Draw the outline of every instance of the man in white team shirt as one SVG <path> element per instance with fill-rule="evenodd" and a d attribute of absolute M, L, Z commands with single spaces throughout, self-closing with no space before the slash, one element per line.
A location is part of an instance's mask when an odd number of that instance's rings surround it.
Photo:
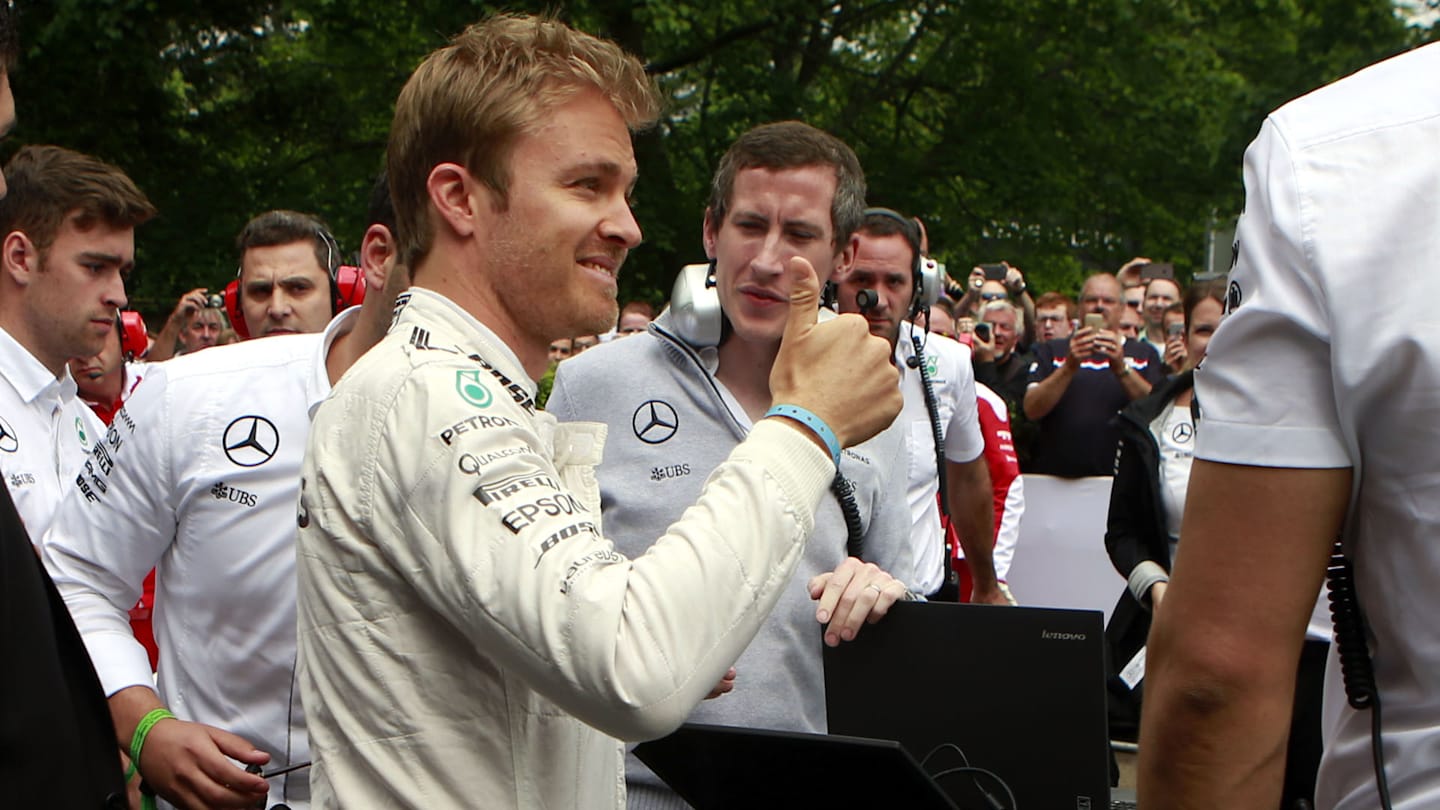
<path fill-rule="evenodd" d="M 1297 655 L 1336 535 L 1354 566 L 1357 598 L 1368 626 L 1356 639 L 1368 647 L 1384 717 L 1380 733 L 1392 807 L 1410 810 L 1440 806 L 1440 676 L 1440 638 L 1437 634 L 1440 512 L 1440 339 L 1429 310 L 1440 291 L 1440 232 L 1435 215 L 1440 176 L 1440 45 L 1431 45 L 1387 61 L 1291 103 L 1270 115 L 1245 157 L 1246 203 L 1223 321 L 1195 378 L 1203 410 L 1180 547 L 1166 599 L 1151 631 L 1140 765 L 1141 807 L 1276 807 Z M 1326 687 L 1325 746 L 1316 788 L 1316 807 L 1353 810 L 1381 806 L 1372 758 L 1371 711 L 1347 706 L 1333 659 Z"/>
<path fill-rule="evenodd" d="M 395 272 L 388 190 L 382 182 L 372 199 L 371 224 L 363 243 L 361 263 L 372 293 L 360 308 L 345 311 L 322 332 L 243 342 L 153 365 L 94 450 L 98 481 L 71 488 L 62 513 L 44 542 L 44 560 L 86 643 L 107 696 L 122 749 L 129 750 L 135 728 L 146 715 L 164 706 L 177 716 L 154 724 L 141 749 L 139 774 L 161 797 L 180 808 L 253 807 L 262 797 L 298 809 L 308 807 L 309 775 L 303 767 L 268 781 L 241 769 L 248 764 L 263 765 L 264 773 L 303 765 L 311 759 L 296 679 L 294 540 L 301 465 L 312 412 L 350 363 L 384 332 L 396 292 L 406 284 L 404 270 Z M 146 653 L 131 633 L 127 615 L 150 568 L 158 568 L 154 625 L 161 658 L 154 682 Z"/>
<path fill-rule="evenodd" d="M 865 213 L 853 266 L 836 281 L 838 309 L 841 313 L 863 312 L 857 298 L 861 291 L 873 292 L 873 304 L 862 309 L 873 333 L 895 345 L 894 364 L 900 372 L 904 406 L 900 419 L 910 426 L 906 438 L 910 458 L 908 496 L 911 509 L 917 574 L 912 588 L 931 596 L 941 589 L 948 568 L 937 499 L 939 480 L 934 432 L 926 403 L 919 362 L 915 363 L 914 326 L 904 319 L 914 314 L 921 303 L 919 228 L 890 209 L 870 208 Z M 992 492 L 977 415 L 974 378 L 968 348 L 954 341 L 933 334 L 921 336 L 923 360 L 935 395 L 946 460 L 947 506 L 956 525 L 973 586 L 971 602 L 1007 604 L 996 578 L 992 558 L 994 539 Z"/>
<path fill-rule="evenodd" d="M 95 474 L 85 457 L 106 430 L 97 416 L 77 396 L 76 385 L 66 366 L 71 357 L 97 355 L 116 327 L 117 310 L 127 303 L 123 282 L 134 264 L 134 229 L 155 215 L 155 208 L 121 170 L 94 158 L 55 146 L 26 146 L 4 168 L 10 191 L 0 202 L 0 412 L 0 468 L 33 543 L 38 543 L 50 524 L 67 485 Z"/>

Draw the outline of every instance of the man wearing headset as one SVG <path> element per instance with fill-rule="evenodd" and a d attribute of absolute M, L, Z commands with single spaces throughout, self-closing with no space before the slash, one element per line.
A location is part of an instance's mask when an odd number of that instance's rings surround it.
<path fill-rule="evenodd" d="M 605 344 L 560 364 L 547 410 L 563 421 L 603 422 L 609 426 L 605 461 L 598 472 L 606 530 L 622 554 L 639 557 L 699 494 L 706 479 L 772 406 L 769 378 L 788 313 L 789 281 L 784 269 L 791 256 L 805 256 L 824 278 L 852 264 L 864 196 L 864 175 L 852 150 L 833 136 L 797 121 L 760 126 L 741 136 L 720 161 L 703 227 L 704 246 L 713 263 L 705 291 L 714 305 L 707 318 L 710 335 L 686 327 L 673 308 L 636 339 Z M 824 499 L 817 513 L 815 535 L 779 604 L 736 664 L 735 696 L 700 704 L 690 721 L 820 732 L 826 731 L 819 623 L 829 622 L 812 601 L 827 589 L 874 596 L 869 621 L 879 619 L 896 599 L 904 598 L 915 569 L 909 541 L 910 514 L 904 505 L 904 469 L 903 429 L 896 423 L 870 441 L 846 451 L 838 467 L 850 495 Z M 634 801 L 647 806 L 681 806 L 659 779 L 632 756 L 627 764 L 627 782 Z M 846 640 L 831 627 L 824 640 L 832 646 Z M 615 375 L 614 368 L 646 369 L 643 375 Z"/>
<path fill-rule="evenodd" d="M 977 397 L 968 348 L 948 338 L 921 333 L 907 319 L 935 300 L 941 281 L 937 270 L 926 280 L 919 226 L 890 209 L 872 208 L 865 211 L 853 266 L 836 280 L 838 311 L 864 315 L 872 333 L 894 345 L 894 364 L 900 372 L 905 405 L 901 415 L 909 458 L 908 497 L 913 524 L 911 532 L 917 569 L 916 589 L 929 596 L 940 591 L 949 569 L 937 500 L 939 482 L 935 433 L 927 403 L 923 377 L 928 377 L 933 391 L 945 459 L 948 514 L 957 532 L 968 574 L 960 595 L 969 601 L 992 604 L 1009 603 L 997 582 L 992 556 L 995 534 L 991 484 L 977 412 Z M 922 347 L 917 357 L 916 337 Z"/>
<path fill-rule="evenodd" d="M 384 182 L 376 185 L 360 262 L 374 295 L 330 322 L 323 332 L 248 341 L 153 365 L 93 452 L 96 477 L 70 488 L 61 518 L 46 537 L 43 558 L 83 637 L 109 700 L 120 747 L 138 757 L 138 773 L 156 793 L 179 808 L 251 807 L 264 798 L 296 808 L 308 807 L 308 772 L 302 768 L 268 780 L 242 769 L 259 765 L 266 774 L 310 761 L 305 719 L 295 681 L 295 507 L 311 413 L 351 362 L 383 333 L 404 274 L 394 270 L 393 214 Z M 312 217 L 271 211 L 253 221 L 242 234 L 245 255 L 240 282 L 252 327 L 260 334 L 325 327 L 331 309 L 341 306 L 318 269 L 321 262 L 338 262 L 338 250 Z M 161 657 L 155 681 L 145 652 L 131 634 L 126 615 L 151 567 L 158 569 L 154 626 Z"/>
<path fill-rule="evenodd" d="M 222 302 L 232 326 L 242 339 L 323 331 L 337 307 L 353 304 L 354 268 L 342 267 L 339 247 L 325 225 L 313 215 L 287 210 L 271 210 L 249 220 L 235 240 L 240 259 L 236 278 L 223 290 Z M 207 288 L 197 288 L 182 295 L 153 348 L 149 360 L 157 362 L 171 359 L 178 341 L 181 353 L 191 353 L 216 345 L 224 320 L 207 302 Z"/>
<path fill-rule="evenodd" d="M 226 290 L 226 303 L 234 327 L 245 339 L 283 334 L 321 332 L 331 320 L 336 288 L 335 280 L 341 257 L 334 239 L 320 221 L 311 215 L 285 210 L 273 210 L 258 215 L 247 223 L 237 237 L 240 265 L 237 281 Z"/>

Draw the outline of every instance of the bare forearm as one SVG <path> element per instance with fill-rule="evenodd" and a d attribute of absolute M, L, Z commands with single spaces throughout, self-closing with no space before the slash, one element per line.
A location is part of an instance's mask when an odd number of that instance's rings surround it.
<path fill-rule="evenodd" d="M 173 317 L 166 320 L 165 325 L 153 343 L 146 358 L 150 362 L 161 362 L 169 359 L 174 356 L 176 346 L 182 326 Z"/>
<path fill-rule="evenodd" d="M 1132 401 L 1140 399 L 1149 394 L 1152 389 L 1151 383 L 1141 375 L 1133 371 L 1118 377 L 1120 383 L 1128 399 Z"/>
<path fill-rule="evenodd" d="M 1231 808 L 1269 810 L 1280 804 L 1295 671 L 1288 678 L 1269 684 L 1252 697 L 1241 694 L 1235 685 L 1209 675 L 1200 662 L 1191 661 L 1187 672 L 1184 659 L 1158 657 L 1152 642 L 1146 679 L 1146 698 L 1140 738 L 1142 753 L 1138 777 L 1142 806 L 1173 808 Z M 1157 619 L 1180 610 L 1156 610 Z"/>
<path fill-rule="evenodd" d="M 988 469 L 983 456 L 966 463 L 947 462 L 947 502 L 972 579 L 974 589 L 977 593 L 997 591 L 997 581 L 993 564 L 994 534 L 994 516 L 993 493 Z"/>
<path fill-rule="evenodd" d="M 121 690 L 110 696 L 109 703 L 118 741 L 123 749 L 128 751 L 135 729 L 146 714 L 155 709 L 165 707 L 152 689 L 142 686 L 132 686 Z"/>
<path fill-rule="evenodd" d="M 1270 808 L 1278 804 L 1298 656 L 1328 555 L 1329 541 L 1340 528 L 1351 487 L 1349 470 L 1287 470 L 1224 465 L 1197 460 L 1193 467 L 1178 559 L 1150 633 L 1139 774 L 1141 806 Z"/>
<path fill-rule="evenodd" d="M 1037 329 L 1036 312 L 1033 299 L 1028 292 L 1024 291 L 1015 298 L 1023 310 L 1024 342 L 1027 346 L 1034 343 L 1038 334 Z"/>
<path fill-rule="evenodd" d="M 1075 373 L 1068 363 L 1059 368 L 1038 383 L 1032 385 L 1027 389 L 1023 404 L 1026 417 L 1033 421 L 1037 421 L 1045 417 L 1055 407 L 1066 391 Z"/>

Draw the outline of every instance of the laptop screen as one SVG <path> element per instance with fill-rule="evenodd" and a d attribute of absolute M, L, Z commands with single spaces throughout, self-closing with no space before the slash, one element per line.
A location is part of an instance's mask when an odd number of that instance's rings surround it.
<path fill-rule="evenodd" d="M 670 736 L 638 745 L 633 752 L 696 810 L 779 807 L 791 808 L 824 807 L 905 808 L 909 810 L 957 810 L 900 745 L 892 741 L 702 725 L 686 724 Z"/>

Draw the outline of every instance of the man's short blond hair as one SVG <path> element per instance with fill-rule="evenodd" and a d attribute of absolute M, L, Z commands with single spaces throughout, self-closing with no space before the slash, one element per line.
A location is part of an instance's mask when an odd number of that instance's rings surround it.
<path fill-rule="evenodd" d="M 509 160 L 518 135 L 538 128 L 547 112 L 589 86 L 598 89 L 612 103 L 632 132 L 650 126 L 658 118 L 660 106 L 657 89 L 639 61 L 614 43 L 575 30 L 550 17 L 507 14 L 494 16 L 467 28 L 448 45 L 430 54 L 412 75 L 398 97 L 388 148 L 388 172 L 398 224 L 401 260 L 413 267 L 430 251 L 434 233 L 428 210 L 427 178 L 435 165 L 448 162 L 464 166 L 474 177 L 494 191 L 502 207 L 508 203 Z"/>

